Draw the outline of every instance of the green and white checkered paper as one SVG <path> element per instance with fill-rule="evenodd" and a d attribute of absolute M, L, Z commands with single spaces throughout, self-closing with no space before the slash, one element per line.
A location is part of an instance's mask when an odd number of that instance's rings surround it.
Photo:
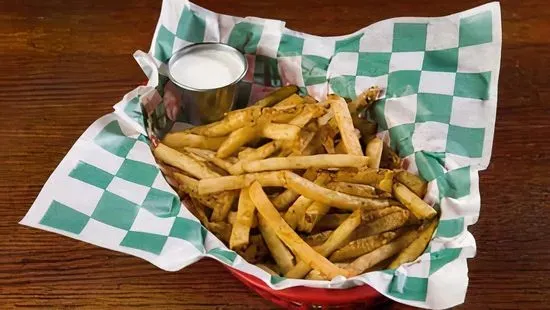
<path fill-rule="evenodd" d="M 286 29 L 284 22 L 250 17 L 242 18 L 217 14 L 183 0 L 165 0 L 149 53 L 137 52 L 134 56 L 149 78 L 148 86 L 141 86 L 127 94 L 115 107 L 115 112 L 98 119 L 85 131 L 49 178 L 33 205 L 21 223 L 61 234 L 100 246 L 140 257 L 167 271 L 178 270 L 204 257 L 210 257 L 261 279 L 274 289 L 303 285 L 314 287 L 344 288 L 365 283 L 392 299 L 410 305 L 427 308 L 447 308 L 463 302 L 468 282 L 466 259 L 475 256 L 475 240 L 466 228 L 478 220 L 480 204 L 478 172 L 486 168 L 490 159 L 495 122 L 501 42 L 500 10 L 498 3 L 491 3 L 463 12 L 439 18 L 397 18 L 379 22 L 349 35 L 337 37 L 319 37 Z M 268 275 L 227 248 L 188 211 L 162 176 L 153 158 L 145 132 L 139 98 L 158 86 L 159 75 L 167 75 L 166 62 L 174 52 L 188 44 L 205 41 L 224 42 L 244 51 L 250 68 L 239 89 L 239 107 L 253 102 L 274 88 L 289 84 L 297 84 L 303 92 L 322 100 L 329 92 L 352 98 L 369 86 L 378 85 L 385 89 L 383 99 L 376 103 L 374 117 L 379 124 L 379 136 L 389 142 L 406 161 L 407 169 L 420 174 L 430 182 L 426 201 L 441 210 L 441 221 L 427 251 L 415 261 L 393 270 L 372 272 L 348 280 L 316 281 L 287 279 Z"/>

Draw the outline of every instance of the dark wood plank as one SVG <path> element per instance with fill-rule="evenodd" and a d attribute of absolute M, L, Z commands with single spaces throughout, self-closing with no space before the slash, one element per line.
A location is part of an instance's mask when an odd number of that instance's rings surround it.
<path fill-rule="evenodd" d="M 0 119 L 0 252 L 0 307 L 5 308 L 169 308 L 196 309 L 226 308 L 267 309 L 275 306 L 247 290 L 218 263 L 207 259 L 175 273 L 165 272 L 139 259 L 99 248 L 61 236 L 17 225 L 31 204 L 49 175 L 84 129 L 97 118 L 108 112 L 124 93 L 138 85 L 145 78 L 131 56 L 137 48 L 147 51 L 160 9 L 160 1 L 145 0 L 129 1 L 60 1 L 25 0 L 0 3 L 0 100 L 2 107 Z M 550 51 L 550 6 L 543 0 L 507 1 L 501 1 L 504 37 L 498 111 L 492 163 L 481 175 L 482 208 L 479 222 L 471 228 L 478 244 L 478 256 L 470 262 L 470 285 L 463 309 L 547 309 L 550 296 L 549 204 L 550 194 Z M 320 35 L 340 35 L 350 33 L 375 21 L 396 16 L 439 16 L 476 6 L 484 1 L 433 1 L 427 0 L 370 2 L 346 0 L 314 1 L 242 1 L 238 3 L 212 0 L 201 0 L 196 3 L 219 13 L 243 16 L 257 16 L 286 20 L 288 28 Z M 391 309 L 407 308 L 392 303 Z"/>

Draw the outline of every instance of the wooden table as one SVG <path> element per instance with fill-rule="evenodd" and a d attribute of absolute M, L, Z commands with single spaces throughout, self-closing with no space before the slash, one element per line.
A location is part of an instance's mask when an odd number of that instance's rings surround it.
<path fill-rule="evenodd" d="M 0 5 L 0 150 L 0 309 L 21 307 L 121 309 L 138 307 L 154 309 L 269 308 L 274 306 L 248 290 L 217 263 L 207 259 L 175 273 L 165 272 L 140 259 L 103 249 L 54 234 L 18 225 L 49 175 L 82 132 L 97 118 L 112 111 L 111 105 L 145 79 L 131 55 L 137 49 L 148 50 L 161 4 L 159 0 L 112 1 L 98 0 L 48 1 L 6 1 Z M 470 262 L 470 285 L 464 308 L 480 309 L 513 308 L 533 309 L 550 307 L 550 209 L 550 36 L 550 7 L 546 0 L 502 1 L 503 17 L 503 46 L 496 131 L 491 166 L 480 175 L 482 206 L 479 222 L 471 228 L 478 244 L 478 256 Z M 286 20 L 289 28 L 318 35 L 338 35 L 350 33 L 375 21 L 396 16 L 440 16 L 472 7 L 483 1 L 434 1 L 422 0 L 362 1 L 342 0 L 320 1 L 229 1 L 203 0 L 196 3 L 214 11 L 232 15 L 252 15 Z M 387 308 L 400 309 L 405 307 L 394 304 Z"/>

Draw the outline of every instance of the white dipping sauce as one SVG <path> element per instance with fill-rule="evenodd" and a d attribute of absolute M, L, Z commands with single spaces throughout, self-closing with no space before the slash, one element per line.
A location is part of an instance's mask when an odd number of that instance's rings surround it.
<path fill-rule="evenodd" d="M 180 84 L 191 88 L 203 90 L 222 87 L 230 84 L 237 80 L 242 74 L 245 68 L 243 63 L 239 56 L 228 51 L 211 49 L 196 49 L 184 55 L 172 64 L 170 71 L 172 78 Z"/>

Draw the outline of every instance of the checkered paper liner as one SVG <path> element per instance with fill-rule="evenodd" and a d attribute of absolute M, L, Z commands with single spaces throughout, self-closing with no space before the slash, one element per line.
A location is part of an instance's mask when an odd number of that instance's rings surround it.
<path fill-rule="evenodd" d="M 165 270 L 176 271 L 204 257 L 210 257 L 239 270 L 257 276 L 275 290 L 302 285 L 313 287 L 343 288 L 366 283 L 388 297 L 405 304 L 427 308 L 448 308 L 463 302 L 468 282 L 466 259 L 475 256 L 475 240 L 466 228 L 478 220 L 480 205 L 478 171 L 485 169 L 489 163 L 495 122 L 501 42 L 500 8 L 498 3 L 491 3 L 463 12 L 439 18 L 397 18 L 379 22 L 349 35 L 337 37 L 321 37 L 295 32 L 284 27 L 284 22 L 250 17 L 242 18 L 217 14 L 183 0 L 165 0 L 149 53 L 136 52 L 135 58 L 149 78 L 148 86 L 141 86 L 130 92 L 115 106 L 115 112 L 102 117 L 92 124 L 77 141 L 50 177 L 21 224 L 51 231 L 100 246 L 140 257 Z M 419 174 L 429 182 L 426 200 L 441 211 L 441 221 L 433 238 L 423 255 L 413 262 L 392 270 L 372 272 L 349 279 L 337 278 L 330 281 L 296 280 L 273 276 L 248 263 L 207 231 L 185 207 L 163 177 L 154 160 L 146 134 L 139 98 L 152 91 L 167 74 L 166 62 L 174 52 L 188 44 L 205 41 L 224 42 L 244 52 L 250 68 L 239 89 L 239 108 L 255 101 L 274 88 L 289 84 L 299 85 L 301 93 L 323 99 L 329 92 L 352 98 L 369 86 L 378 85 L 385 89 L 384 97 L 376 103 L 374 117 L 379 125 L 379 133 L 405 160 L 408 170 Z"/>

